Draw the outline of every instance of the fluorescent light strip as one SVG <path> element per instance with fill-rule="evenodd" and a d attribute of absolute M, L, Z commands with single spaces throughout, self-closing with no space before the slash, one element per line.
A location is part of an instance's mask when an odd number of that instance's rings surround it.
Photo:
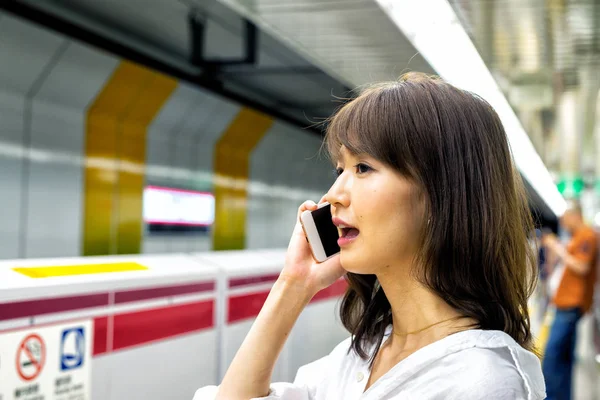
<path fill-rule="evenodd" d="M 566 208 L 566 202 L 557 189 L 550 174 L 532 144 L 522 125 L 507 101 L 461 24 L 447 0 L 375 0 L 406 36 L 420 53 L 444 80 L 462 89 L 474 92 L 489 102 L 501 118 L 508 137 L 512 153 L 518 168 L 529 183 L 542 199 L 557 216 L 561 216 Z"/>

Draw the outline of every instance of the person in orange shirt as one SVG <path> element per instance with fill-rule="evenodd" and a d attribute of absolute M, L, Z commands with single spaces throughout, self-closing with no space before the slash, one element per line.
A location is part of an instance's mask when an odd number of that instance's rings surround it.
<path fill-rule="evenodd" d="M 571 399 L 572 393 L 572 379 L 575 349 L 577 324 L 582 315 L 590 310 L 593 299 L 593 291 L 596 275 L 597 243 L 596 234 L 592 228 L 585 223 L 579 206 L 574 206 L 565 212 L 560 221 L 563 228 L 570 234 L 571 238 L 567 246 L 563 245 L 555 235 L 549 234 L 544 236 L 543 243 L 559 262 L 561 266 L 553 272 L 553 279 L 557 284 L 556 291 L 551 301 L 556 310 L 545 351 L 542 366 L 547 392 L 547 399 L 552 400 L 556 399 L 563 400 Z"/>

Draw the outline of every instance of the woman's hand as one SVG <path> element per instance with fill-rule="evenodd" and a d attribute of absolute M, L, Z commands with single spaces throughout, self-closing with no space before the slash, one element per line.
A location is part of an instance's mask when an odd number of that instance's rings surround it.
<path fill-rule="evenodd" d="M 319 207 L 313 201 L 307 201 L 300 206 L 298 212 L 296 225 L 291 238 L 287 251 L 285 265 L 280 275 L 280 279 L 291 283 L 304 286 L 313 295 L 322 289 L 331 285 L 346 272 L 341 266 L 339 254 L 329 259 L 322 263 L 317 263 L 313 258 L 310 247 L 302 228 L 300 221 L 300 215 L 307 210 L 313 211 Z"/>
<path fill-rule="evenodd" d="M 269 392 L 269 385 L 275 363 L 293 327 L 304 308 L 318 291 L 332 284 L 345 273 L 340 264 L 338 255 L 320 264 L 314 261 L 308 244 L 299 221 L 299 216 L 303 211 L 317 209 L 315 202 L 306 202 L 299 208 L 298 221 L 292 235 L 287 253 L 285 266 L 271 291 L 253 325 L 233 360 L 220 386 L 216 399 L 238 400 L 266 396 Z"/>

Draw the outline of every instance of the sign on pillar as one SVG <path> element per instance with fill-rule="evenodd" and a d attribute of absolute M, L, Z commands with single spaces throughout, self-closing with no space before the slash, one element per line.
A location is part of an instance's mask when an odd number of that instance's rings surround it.
<path fill-rule="evenodd" d="M 65 400 L 76 399 L 87 400 L 91 399 L 91 374 L 92 324 L 91 319 L 77 322 L 63 323 L 40 327 L 32 327 L 16 331 L 0 332 L 0 399 L 37 400 Z"/>

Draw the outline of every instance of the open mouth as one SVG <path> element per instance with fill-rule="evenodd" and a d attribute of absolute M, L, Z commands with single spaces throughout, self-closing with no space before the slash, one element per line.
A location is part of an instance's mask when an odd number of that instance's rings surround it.
<path fill-rule="evenodd" d="M 355 238 L 359 234 L 359 230 L 353 227 L 347 227 L 340 226 L 338 229 L 340 238 L 351 239 Z"/>
<path fill-rule="evenodd" d="M 350 245 L 356 238 L 360 233 L 358 229 L 345 223 L 342 219 L 337 217 L 333 217 L 332 221 L 338 230 L 339 237 L 337 243 L 340 248 Z"/>

